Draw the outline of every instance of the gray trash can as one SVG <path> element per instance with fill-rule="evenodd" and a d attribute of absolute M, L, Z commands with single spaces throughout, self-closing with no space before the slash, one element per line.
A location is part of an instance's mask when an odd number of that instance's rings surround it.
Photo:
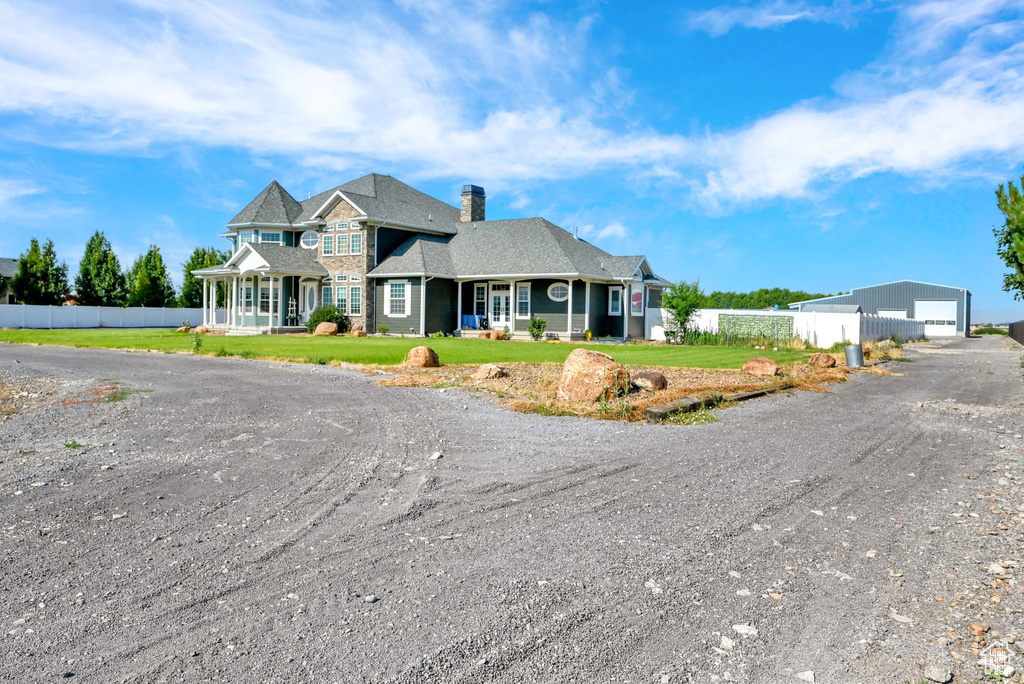
<path fill-rule="evenodd" d="M 844 346 L 846 363 L 849 368 L 857 368 L 864 366 L 863 348 L 858 344 Z"/>

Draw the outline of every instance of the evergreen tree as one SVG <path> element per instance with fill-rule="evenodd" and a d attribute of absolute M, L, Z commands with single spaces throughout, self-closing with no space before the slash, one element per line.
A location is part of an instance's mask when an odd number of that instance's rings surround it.
<path fill-rule="evenodd" d="M 1003 276 L 1003 290 L 1012 293 L 1015 300 L 1024 299 L 1024 194 L 1024 176 L 1022 176 L 1020 189 L 1011 180 L 1005 185 L 1000 185 L 996 192 L 998 208 L 1005 218 L 1004 226 L 994 229 L 997 244 L 997 254 L 1011 271 Z"/>
<path fill-rule="evenodd" d="M 212 247 L 197 247 L 193 252 L 189 260 L 183 265 L 184 269 L 183 285 L 179 299 L 179 306 L 186 308 L 197 308 L 202 306 L 203 297 L 202 292 L 202 279 L 192 274 L 193 270 L 216 266 L 225 263 L 230 256 L 228 252 L 221 252 Z M 226 289 L 223 284 L 218 284 L 218 305 L 223 306 L 226 293 Z"/>
<path fill-rule="evenodd" d="M 69 291 L 67 276 L 67 266 L 64 262 L 58 265 L 53 240 L 46 240 L 41 249 L 37 239 L 32 237 L 28 251 L 19 257 L 17 272 L 11 282 L 12 291 L 19 302 L 25 304 L 48 305 L 61 305 Z"/>
<path fill-rule="evenodd" d="M 97 231 L 88 241 L 78 274 L 75 280 L 76 299 L 81 305 L 98 306 L 123 306 L 126 298 L 127 283 L 117 258 L 109 242 L 101 232 Z"/>
<path fill-rule="evenodd" d="M 128 289 L 127 306 L 162 307 L 172 307 L 176 306 L 175 292 L 158 247 L 151 245 L 147 252 L 138 258 L 134 263 L 128 274 Z"/>

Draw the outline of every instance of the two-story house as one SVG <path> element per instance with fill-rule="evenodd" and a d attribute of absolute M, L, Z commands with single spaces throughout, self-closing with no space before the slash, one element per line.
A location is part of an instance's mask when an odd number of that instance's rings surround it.
<path fill-rule="evenodd" d="M 425 335 L 439 331 L 458 334 L 484 327 L 507 328 L 519 337 L 525 336 L 531 314 L 548 320 L 547 331 L 565 338 L 580 338 L 588 328 L 596 336 L 643 338 L 649 334 L 648 311 L 659 306 L 661 290 L 670 283 L 656 276 L 643 256 L 615 257 L 542 218 L 486 221 L 484 189 L 470 184 L 463 188 L 461 208 L 439 201 L 389 176 L 370 174 L 299 202 L 274 180 L 229 223 L 223 236 L 232 241 L 232 256 L 225 264 L 192 272 L 204 281 L 204 324 L 239 334 L 298 330 L 319 305 L 336 305 L 370 333 L 383 326 L 393 333 Z M 214 293 L 219 282 L 227 290 L 229 305 L 217 319 Z"/>

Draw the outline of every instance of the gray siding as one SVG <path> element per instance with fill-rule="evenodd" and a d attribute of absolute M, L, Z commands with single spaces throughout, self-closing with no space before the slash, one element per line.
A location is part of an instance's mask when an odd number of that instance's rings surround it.
<path fill-rule="evenodd" d="M 581 280 L 575 280 L 572 284 L 572 305 L 573 309 L 572 322 L 573 331 L 577 330 L 581 332 L 586 328 L 586 283 Z"/>
<path fill-rule="evenodd" d="M 425 334 L 441 331 L 450 334 L 456 329 L 457 289 L 454 280 L 435 278 L 427 281 L 427 294 L 425 315 L 426 321 Z"/>
<path fill-rule="evenodd" d="M 547 321 L 546 332 L 565 336 L 568 326 L 568 302 L 555 302 L 549 298 L 547 290 L 550 285 L 557 282 L 565 285 L 566 280 L 539 279 L 531 281 L 531 313 L 538 318 L 543 318 Z"/>
<path fill-rule="evenodd" d="M 849 295 L 841 295 L 800 303 L 800 310 L 808 304 L 858 304 L 864 313 L 877 314 L 879 309 L 906 309 L 908 318 L 915 318 L 914 300 L 957 300 L 957 334 L 963 334 L 970 329 L 970 292 L 959 288 L 908 281 L 901 281 L 894 283 L 853 289 Z"/>
<path fill-rule="evenodd" d="M 374 304 L 375 322 L 376 326 L 387 326 L 391 334 L 420 334 L 421 330 L 420 314 L 421 278 L 417 277 L 388 279 L 384 278 L 376 279 Z M 389 290 L 388 286 L 389 280 L 399 280 L 408 281 L 411 292 L 408 300 L 409 314 L 403 317 L 385 315 L 387 298 Z"/>

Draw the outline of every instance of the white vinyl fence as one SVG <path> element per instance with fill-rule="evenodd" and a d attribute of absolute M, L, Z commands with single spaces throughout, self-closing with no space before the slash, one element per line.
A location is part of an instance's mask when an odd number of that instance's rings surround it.
<path fill-rule="evenodd" d="M 723 317 L 732 317 L 734 325 L 737 318 L 741 319 L 744 327 L 755 327 L 764 331 L 764 336 L 771 337 L 773 331 L 778 331 L 779 339 L 786 339 L 792 336 L 799 336 L 815 347 L 827 348 L 838 342 L 846 341 L 857 343 L 887 339 L 896 333 L 905 340 L 920 339 L 924 337 L 924 322 L 905 319 L 885 318 L 872 314 L 780 311 L 704 309 L 697 312 L 692 320 L 695 329 L 717 333 Z M 665 339 L 664 325 L 653 325 L 650 331 L 651 339 Z M 662 308 L 660 318 L 667 323 L 672 321 L 671 312 Z"/>
<path fill-rule="evenodd" d="M 203 312 L 201 308 L 96 307 L 84 306 L 3 305 L 0 308 L 0 327 L 15 328 L 120 328 L 180 327 L 186 319 L 194 326 L 202 324 Z M 225 313 L 223 309 L 217 311 L 218 322 L 225 320 Z"/>

